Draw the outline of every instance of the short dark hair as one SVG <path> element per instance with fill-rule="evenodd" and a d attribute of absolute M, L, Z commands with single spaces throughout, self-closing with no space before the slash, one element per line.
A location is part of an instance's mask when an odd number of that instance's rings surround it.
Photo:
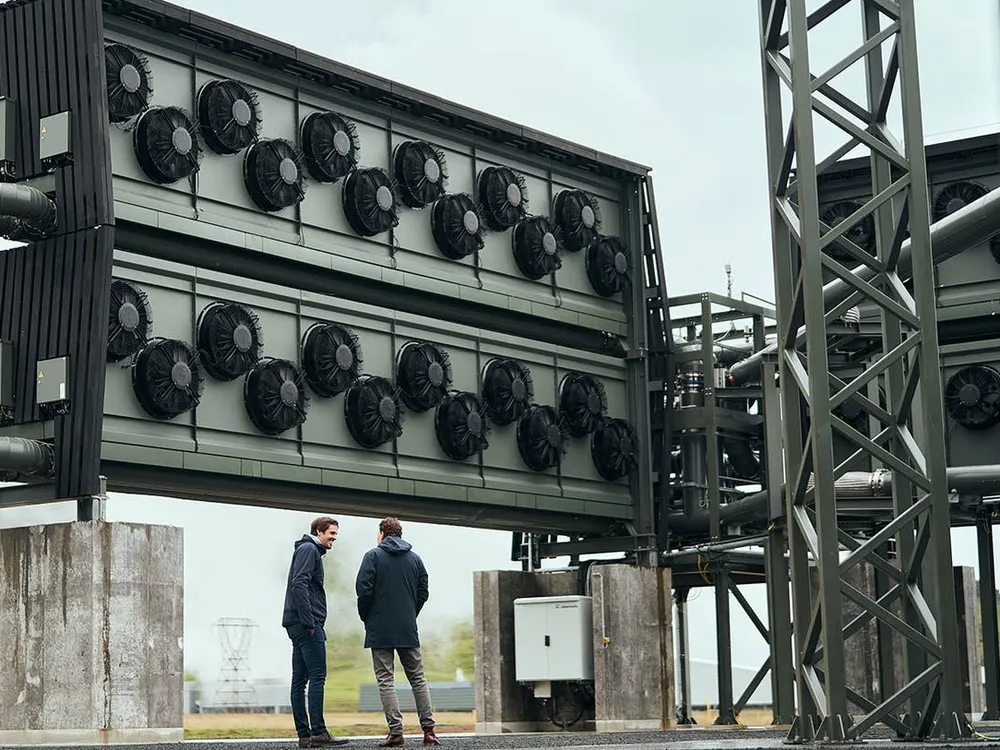
<path fill-rule="evenodd" d="M 379 523 L 379 529 L 382 534 L 387 537 L 402 537 L 402 527 L 399 521 L 392 517 L 386 517 Z"/>
<path fill-rule="evenodd" d="M 331 526 L 337 526 L 339 530 L 339 523 L 335 518 L 323 516 L 317 518 L 312 521 L 310 529 L 311 534 L 315 536 L 319 533 L 327 530 Z"/>

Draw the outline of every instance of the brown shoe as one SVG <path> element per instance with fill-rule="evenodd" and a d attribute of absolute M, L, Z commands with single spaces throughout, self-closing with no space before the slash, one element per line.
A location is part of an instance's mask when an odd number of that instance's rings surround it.
<path fill-rule="evenodd" d="M 433 725 L 426 727 L 422 727 L 424 736 L 423 741 L 423 745 L 439 745 L 440 743 L 435 733 Z"/>
<path fill-rule="evenodd" d="M 350 742 L 346 739 L 332 737 L 328 731 L 317 735 L 313 735 L 310 739 L 312 743 L 308 746 L 315 747 L 328 747 L 345 746 Z"/>
<path fill-rule="evenodd" d="M 376 746 L 381 747 L 399 747 L 404 745 L 404 736 L 401 734 L 395 734 L 389 733 L 385 739 Z"/>

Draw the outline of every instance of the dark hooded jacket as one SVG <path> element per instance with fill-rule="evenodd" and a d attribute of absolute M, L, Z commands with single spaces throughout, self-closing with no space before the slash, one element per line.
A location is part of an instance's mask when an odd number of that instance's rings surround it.
<path fill-rule="evenodd" d="M 328 549 L 318 543 L 312 536 L 307 534 L 295 543 L 288 576 L 282 621 L 282 627 L 298 624 L 304 626 L 307 630 L 325 626 L 327 607 L 322 559 Z"/>
<path fill-rule="evenodd" d="M 429 595 L 427 572 L 421 559 L 412 549 L 411 545 L 400 537 L 388 536 L 380 544 L 366 553 L 361 563 L 356 581 L 358 613 L 365 626 L 365 648 L 416 648 L 420 646 L 416 619 Z"/>

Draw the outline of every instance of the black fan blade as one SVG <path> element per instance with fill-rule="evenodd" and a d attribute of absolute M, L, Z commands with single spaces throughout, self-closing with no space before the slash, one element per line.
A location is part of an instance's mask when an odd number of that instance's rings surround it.
<path fill-rule="evenodd" d="M 301 141 L 306 165 L 311 176 L 319 182 L 333 183 L 344 177 L 357 167 L 360 148 L 356 125 L 352 122 L 332 112 L 317 112 L 311 114 L 304 119 L 301 129 Z"/>

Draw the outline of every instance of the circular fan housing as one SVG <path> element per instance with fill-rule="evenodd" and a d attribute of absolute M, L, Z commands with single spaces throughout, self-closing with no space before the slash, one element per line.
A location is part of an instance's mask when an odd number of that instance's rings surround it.
<path fill-rule="evenodd" d="M 431 216 L 432 233 L 438 248 L 448 259 L 459 260 L 483 248 L 483 224 L 479 209 L 469 194 L 454 194 L 441 197 L 435 202 Z"/>
<path fill-rule="evenodd" d="M 139 353 L 132 367 L 132 382 L 133 390 L 142 408 L 152 417 L 163 420 L 170 420 L 198 405 L 204 386 L 204 375 L 197 353 L 184 342 L 171 339 L 156 339 L 147 344 Z"/>
<path fill-rule="evenodd" d="M 247 308 L 235 303 L 215 302 L 206 307 L 202 312 L 198 324 L 198 344 L 205 370 L 217 380 L 231 381 L 247 373 L 261 358 L 263 336 L 257 316 Z"/>
<path fill-rule="evenodd" d="M 988 429 L 1000 423 L 1000 373 L 992 367 L 981 365 L 974 365 L 959 370 L 950 377 L 945 386 L 944 397 L 945 407 L 950 417 L 963 427 L 975 431 Z"/>
<path fill-rule="evenodd" d="M 452 380 L 452 370 L 447 352 L 432 343 L 420 342 L 408 342 L 401 347 L 397 355 L 396 370 L 396 381 L 401 390 L 403 400 L 407 407 L 415 412 L 424 412 L 439 404 L 447 396 Z"/>
<path fill-rule="evenodd" d="M 542 471 L 553 468 L 559 464 L 567 446 L 567 433 L 554 407 L 531 404 L 518 420 L 516 441 L 521 458 L 527 467 L 535 471 Z"/>
<path fill-rule="evenodd" d="M 305 163 L 310 175 L 317 181 L 325 183 L 334 183 L 348 174 L 357 167 L 360 144 L 356 127 L 354 123 L 333 112 L 316 112 L 309 115 L 303 120 L 300 131 L 300 136 Z"/>
<path fill-rule="evenodd" d="M 562 190 L 557 194 L 554 204 L 555 221 L 561 230 L 566 251 L 576 252 L 585 248 L 600 237 L 601 215 L 599 204 L 596 197 L 583 190 Z"/>
<path fill-rule="evenodd" d="M 485 365 L 482 376 L 482 392 L 487 412 L 493 422 L 502 426 L 512 424 L 526 411 L 534 396 L 533 383 L 529 369 L 519 361 L 508 359 L 493 359 Z"/>
<path fill-rule="evenodd" d="M 447 163 L 443 152 L 435 148 L 425 141 L 404 141 L 396 147 L 394 157 L 394 171 L 403 203 L 411 208 L 419 209 L 432 203 L 444 194 L 447 182 Z"/>
<path fill-rule="evenodd" d="M 133 146 L 140 168 L 150 179 L 159 184 L 170 184 L 191 176 L 199 170 L 202 156 L 201 144 L 189 114 L 177 107 L 150 107 L 139 117 L 133 135 Z"/>
<path fill-rule="evenodd" d="M 587 275 L 593 289 L 602 297 L 610 297 L 624 290 L 629 280 L 629 249 L 618 236 L 605 236 L 591 244 L 586 253 L 585 262 Z"/>
<path fill-rule="evenodd" d="M 444 452 L 452 459 L 462 461 L 486 449 L 488 445 L 489 421 L 485 413 L 485 407 L 475 394 L 466 392 L 452 393 L 436 407 L 435 414 L 435 431 L 439 444 Z"/>
<path fill-rule="evenodd" d="M 987 194 L 988 190 L 980 184 L 969 181 L 962 181 L 948 184 L 938 192 L 934 200 L 933 211 L 933 221 L 937 222 L 954 212 L 983 197 Z"/>
<path fill-rule="evenodd" d="M 303 339 L 303 366 L 306 382 L 315 393 L 323 397 L 333 397 L 347 389 L 360 375 L 363 358 L 361 346 L 357 336 L 347 328 L 331 323 L 318 323 L 309 328 Z"/>
<path fill-rule="evenodd" d="M 588 435 L 602 422 L 607 409 L 607 399 L 606 390 L 602 382 L 590 374 L 574 372 L 564 376 L 559 385 L 559 410 L 570 436 L 579 438 Z"/>
<path fill-rule="evenodd" d="M 246 188 L 254 203 L 264 211 L 273 212 L 295 205 L 303 200 L 305 193 L 304 170 L 299 153 L 290 141 L 283 139 L 261 139 L 248 148 L 244 161 L 244 181 Z"/>
<path fill-rule="evenodd" d="M 537 280 L 556 271 L 562 265 L 561 254 L 563 248 L 562 231 L 545 216 L 534 216 L 519 222 L 515 227 L 512 235 L 513 251 L 516 263 L 521 271 L 528 279 Z"/>
<path fill-rule="evenodd" d="M 869 254 L 874 254 L 876 247 L 874 216 L 870 214 L 852 226 L 842 236 Z M 861 208 L 862 204 L 855 201 L 840 201 L 826 208 L 821 215 L 821 221 L 832 228 Z M 852 262 L 855 258 L 835 244 L 830 244 L 829 254 L 836 259 L 846 262 Z"/>
<path fill-rule="evenodd" d="M 626 477 L 638 467 L 639 440 L 635 428 L 623 419 L 606 419 L 592 432 L 590 449 L 593 463 L 599 474 L 606 480 L 613 481 Z"/>
<path fill-rule="evenodd" d="M 146 293 L 139 287 L 125 280 L 115 279 L 111 282 L 108 327 L 107 362 L 119 362 L 137 353 L 146 345 L 152 321 L 150 307 Z"/>
<path fill-rule="evenodd" d="M 489 228 L 495 231 L 503 231 L 512 227 L 527 216 L 528 193 L 524 177 L 508 167 L 498 167 L 490 166 L 481 171 L 478 180 L 478 195 L 483 217 Z"/>
<path fill-rule="evenodd" d="M 346 218 L 354 231 L 360 236 L 369 237 L 383 233 L 398 225 L 398 192 L 394 184 L 386 172 L 378 167 L 352 171 L 345 181 L 343 192 L 343 204 Z"/>
<path fill-rule="evenodd" d="M 268 358 L 257 363 L 247 375 L 244 384 L 244 402 L 247 413 L 254 425 L 263 433 L 269 435 L 279 435 L 304 423 L 309 406 L 309 399 L 304 387 L 302 376 L 294 364 L 286 360 Z"/>
<path fill-rule="evenodd" d="M 200 89 L 198 96 L 198 113 L 205 140 L 211 149 L 222 155 L 235 154 L 247 147 L 258 138 L 261 123 L 259 103 L 257 93 L 237 80 L 211 80 Z"/>
<path fill-rule="evenodd" d="M 146 109 L 152 89 L 152 77 L 147 58 L 131 47 L 120 43 L 105 45 L 106 88 L 109 110 L 109 118 L 112 123 L 120 123 L 128 121 Z"/>
<path fill-rule="evenodd" d="M 388 379 L 380 376 L 363 376 L 348 387 L 345 396 L 345 419 L 352 438 L 361 446 L 370 449 L 374 449 L 401 435 L 405 407 L 399 397 L 399 392 Z"/>

